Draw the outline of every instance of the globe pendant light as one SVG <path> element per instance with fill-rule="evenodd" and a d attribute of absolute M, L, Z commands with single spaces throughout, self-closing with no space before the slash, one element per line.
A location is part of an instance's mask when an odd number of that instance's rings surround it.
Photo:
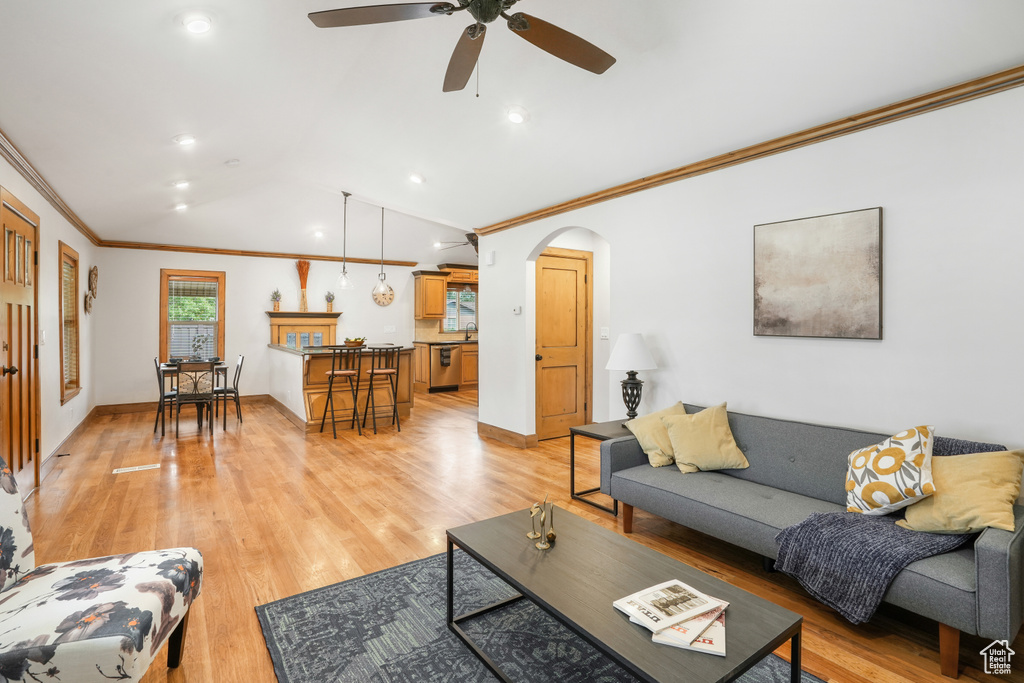
<path fill-rule="evenodd" d="M 343 238 L 343 268 L 337 279 L 336 284 L 337 288 L 341 290 L 351 290 L 354 286 L 352 281 L 347 272 L 347 203 L 350 193 L 342 191 L 344 198 Z"/>
<path fill-rule="evenodd" d="M 394 296 L 394 292 L 390 285 L 386 282 L 386 276 L 383 269 L 384 261 L 384 209 L 382 206 L 381 213 L 381 270 L 379 276 L 379 280 L 372 292 L 372 297 L 375 303 L 381 306 L 388 306 L 393 300 Z"/>

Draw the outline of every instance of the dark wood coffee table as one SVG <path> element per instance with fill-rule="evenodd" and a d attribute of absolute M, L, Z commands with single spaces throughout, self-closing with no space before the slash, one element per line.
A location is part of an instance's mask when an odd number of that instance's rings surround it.
<path fill-rule="evenodd" d="M 526 535 L 531 527 L 528 509 L 447 530 L 447 619 L 449 628 L 503 681 L 512 683 L 459 625 L 463 621 L 526 597 L 641 680 L 648 681 L 728 682 L 735 679 L 781 645 L 791 639 L 791 680 L 800 683 L 801 616 L 659 553 L 556 506 L 553 518 L 557 538 L 551 549 L 541 552 Z M 612 601 L 669 579 L 678 579 L 706 593 L 729 602 L 726 623 L 727 656 L 721 657 L 653 643 L 649 630 L 634 624 L 612 606 Z M 455 616 L 453 604 L 453 547 L 457 546 L 516 589 L 520 595 L 471 613 Z"/>

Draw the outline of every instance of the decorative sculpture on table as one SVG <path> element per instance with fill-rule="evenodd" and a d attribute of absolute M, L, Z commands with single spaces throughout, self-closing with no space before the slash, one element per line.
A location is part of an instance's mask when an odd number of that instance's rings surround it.
<path fill-rule="evenodd" d="M 556 537 L 555 531 L 553 527 L 553 504 L 548 504 L 547 495 L 542 503 L 534 503 L 530 509 L 530 514 L 532 525 L 532 531 L 526 534 L 529 539 L 540 539 L 534 544 L 538 549 L 545 550 L 550 548 Z M 537 531 L 537 521 L 538 516 L 540 520 L 540 532 Z M 547 525 L 547 531 L 544 530 Z"/>
<path fill-rule="evenodd" d="M 299 312 L 308 312 L 308 303 L 306 290 L 310 265 L 309 260 L 297 260 L 296 265 L 299 277 L 301 291 Z"/>

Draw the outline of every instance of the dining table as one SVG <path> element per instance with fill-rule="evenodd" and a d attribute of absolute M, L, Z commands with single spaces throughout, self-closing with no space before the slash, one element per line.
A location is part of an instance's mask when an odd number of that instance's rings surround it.
<path fill-rule="evenodd" d="M 198 359 L 181 359 L 181 362 L 214 362 L 214 389 L 227 386 L 228 364 L 218 358 L 202 358 Z M 171 379 L 172 387 L 178 372 L 178 362 L 165 362 L 160 364 L 160 377 L 162 386 L 166 386 L 167 380 Z M 203 420 L 203 404 L 197 402 L 197 425 L 201 431 Z M 221 399 L 224 403 L 222 411 L 224 415 L 224 428 L 226 428 L 227 404 L 227 392 L 221 392 Z M 219 384 L 223 379 L 223 385 Z M 214 419 L 211 415 L 209 419 Z"/>

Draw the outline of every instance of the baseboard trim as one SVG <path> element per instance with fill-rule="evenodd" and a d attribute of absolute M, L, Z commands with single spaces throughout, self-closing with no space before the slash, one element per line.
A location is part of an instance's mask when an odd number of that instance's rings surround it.
<path fill-rule="evenodd" d="M 269 404 L 285 417 L 289 421 L 305 433 L 307 429 L 307 425 L 305 420 L 296 414 L 281 402 L 271 395 L 261 395 L 260 399 Z"/>
<path fill-rule="evenodd" d="M 39 472 L 39 486 L 41 487 L 46 478 L 53 470 L 56 464 L 56 454 L 64 450 L 66 444 L 78 435 L 85 427 L 93 417 L 97 415 L 97 407 L 94 407 L 78 425 L 52 450 L 50 454 L 43 459 L 40 463 Z M 26 498 L 40 487 L 35 487 L 24 497 Z"/>
<path fill-rule="evenodd" d="M 524 449 L 537 447 L 539 443 L 537 434 L 525 435 L 481 422 L 478 422 L 478 435 L 482 437 L 491 438 L 501 442 L 515 447 Z"/>
<path fill-rule="evenodd" d="M 113 404 L 99 405 L 95 407 L 90 415 L 94 415 L 98 416 L 105 415 L 122 414 L 142 412 L 150 412 L 155 415 L 158 406 L 158 402 L 142 402 L 138 403 Z M 242 404 L 249 404 L 266 403 L 270 402 L 271 397 L 268 395 L 244 395 L 239 398 Z"/>

